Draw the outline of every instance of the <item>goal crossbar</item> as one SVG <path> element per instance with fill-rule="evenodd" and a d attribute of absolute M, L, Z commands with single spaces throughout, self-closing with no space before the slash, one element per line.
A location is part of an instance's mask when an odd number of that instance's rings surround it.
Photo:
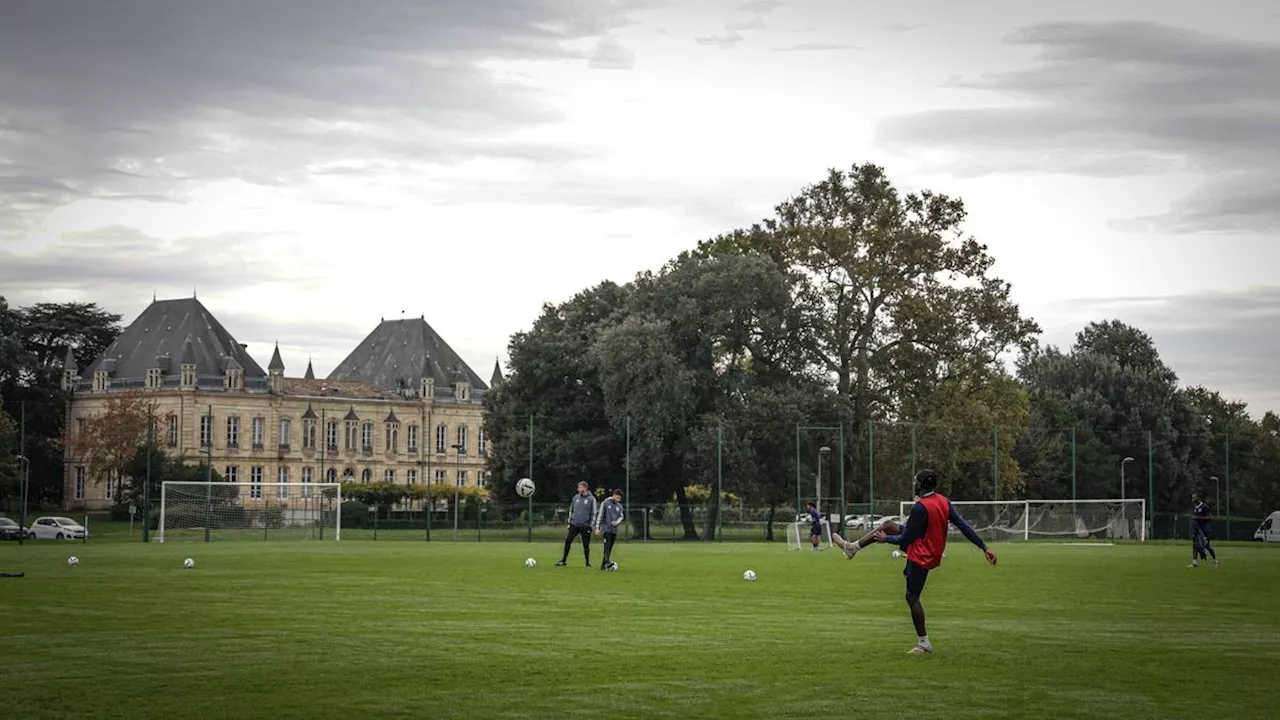
<path fill-rule="evenodd" d="M 994 501 L 952 501 L 958 512 L 981 535 L 1003 539 L 1030 540 L 1034 538 L 1069 537 L 1083 538 L 1102 536 L 1115 539 L 1133 539 L 1145 541 L 1149 532 L 1145 498 L 1110 499 L 1041 499 Z M 900 515 L 906 517 L 915 501 L 901 501 Z"/>
<path fill-rule="evenodd" d="M 161 484 L 160 511 L 156 537 L 158 542 L 169 540 L 204 540 L 232 537 L 262 539 L 274 538 L 340 540 L 342 495 L 339 483 L 269 482 L 234 482 L 166 481 Z"/>

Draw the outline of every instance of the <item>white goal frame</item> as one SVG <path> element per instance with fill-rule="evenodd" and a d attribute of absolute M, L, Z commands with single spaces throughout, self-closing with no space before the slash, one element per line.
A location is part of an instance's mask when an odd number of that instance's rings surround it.
<path fill-rule="evenodd" d="M 787 532 L 788 550 L 800 550 L 807 544 L 810 536 L 808 531 L 812 526 L 812 521 L 808 515 L 804 515 L 803 518 L 787 524 Z M 821 522 L 822 535 L 818 546 L 833 547 L 830 523 L 825 517 Z"/>
<path fill-rule="evenodd" d="M 1085 506 L 1107 504 L 1127 506 L 1137 506 L 1139 510 L 1137 536 L 1138 542 L 1145 542 L 1148 534 L 1148 521 L 1145 498 L 1114 499 L 1044 499 L 997 501 L 951 501 L 952 505 L 956 506 L 962 517 L 966 515 L 963 508 L 977 506 L 1005 506 L 1014 507 L 1021 506 L 1022 518 L 1022 540 L 1030 540 L 1034 537 L 1067 537 L 1062 533 L 1037 533 L 1031 526 L 1032 511 L 1037 506 Z M 914 501 L 900 501 L 900 515 L 905 518 L 909 513 Z M 1011 537 L 1016 536 L 1017 528 L 1006 528 Z M 1131 529 L 1125 527 L 1125 534 L 1128 535 Z"/>
<path fill-rule="evenodd" d="M 318 527 L 314 514 L 322 510 L 317 507 L 296 507 L 299 503 L 306 506 L 324 497 L 325 491 L 333 490 L 331 506 L 328 510 L 334 517 L 332 524 L 325 522 L 323 528 L 332 528 L 334 541 L 341 541 L 341 527 L 342 488 L 340 483 L 322 482 L 305 483 L 299 482 L 249 482 L 163 481 L 161 485 L 160 512 L 156 536 L 158 542 L 165 543 L 167 522 L 174 520 L 171 508 L 177 490 L 190 489 L 186 496 L 199 499 L 203 496 L 206 512 L 211 512 L 215 501 L 223 507 L 235 507 L 255 514 L 255 524 L 242 528 L 224 528 L 220 530 L 267 530 L 267 525 L 256 523 L 256 515 L 273 508 L 281 510 L 282 520 L 291 519 L 297 521 L 282 527 Z M 203 526 L 182 529 L 205 530 Z M 216 488 L 219 496 L 213 495 Z"/>

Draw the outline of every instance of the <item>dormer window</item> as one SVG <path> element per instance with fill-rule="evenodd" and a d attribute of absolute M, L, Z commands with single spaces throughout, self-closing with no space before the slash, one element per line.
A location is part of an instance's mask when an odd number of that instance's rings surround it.
<path fill-rule="evenodd" d="M 98 370 L 94 372 L 93 389 L 99 392 L 108 390 L 110 386 L 110 380 L 107 371 L 103 370 Z"/>
<path fill-rule="evenodd" d="M 469 384 L 464 382 L 455 383 L 455 398 L 460 401 L 467 401 L 469 398 Z"/>
<path fill-rule="evenodd" d="M 183 364 L 181 368 L 181 384 L 185 387 L 194 387 L 196 384 L 196 366 L 193 364 Z"/>
<path fill-rule="evenodd" d="M 146 384 L 146 388 L 160 388 L 163 382 L 162 371 L 159 367 L 147 369 Z"/>
<path fill-rule="evenodd" d="M 232 368 L 226 371 L 225 382 L 225 388 L 231 390 L 236 390 L 243 389 L 243 377 L 242 370 Z"/>

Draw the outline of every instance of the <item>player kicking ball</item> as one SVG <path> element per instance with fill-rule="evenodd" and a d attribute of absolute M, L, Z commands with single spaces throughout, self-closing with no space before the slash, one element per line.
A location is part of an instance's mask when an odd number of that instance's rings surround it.
<path fill-rule="evenodd" d="M 931 654 L 933 649 L 926 632 L 925 613 L 920 600 L 929 571 L 940 566 L 947 541 L 948 524 L 954 524 L 971 543 L 982 549 L 988 562 L 994 566 L 998 559 L 972 528 L 957 512 L 946 497 L 936 492 L 939 476 L 935 471 L 927 469 L 918 472 L 914 480 L 914 493 L 916 500 L 904 525 L 888 521 L 856 542 L 848 542 L 837 534 L 833 534 L 833 542 L 842 549 L 847 560 L 852 558 L 860 550 L 878 541 L 906 548 L 907 562 L 903 573 L 906 579 L 906 599 L 918 638 L 918 645 L 910 650 L 910 654 Z"/>

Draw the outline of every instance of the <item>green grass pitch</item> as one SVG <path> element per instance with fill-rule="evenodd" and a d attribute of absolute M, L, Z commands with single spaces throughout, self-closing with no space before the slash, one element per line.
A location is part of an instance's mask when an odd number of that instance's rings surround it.
<path fill-rule="evenodd" d="M 1280 642 L 1280 548 L 1224 543 L 1221 568 L 1188 569 L 1186 544 L 1078 545 L 998 544 L 1000 564 L 990 568 L 974 547 L 952 540 L 943 568 L 932 575 L 924 596 L 935 656 L 906 656 L 915 639 L 902 597 L 901 564 L 881 545 L 847 562 L 836 550 L 788 552 L 784 544 L 619 544 L 619 573 L 586 570 L 576 545 L 568 568 L 556 568 L 557 544 L 417 542 L 36 543 L 0 545 L 0 572 L 26 571 L 26 578 L 0 580 L 0 656 L 5 714 L 22 718 L 485 718 L 807 718 L 855 716 L 909 718 L 1180 718 L 1272 716 Z M 742 580 L 746 568 L 758 572 L 757 582 Z M 187 555 L 197 560 L 195 570 L 182 570 Z M 538 559 L 537 569 L 522 567 L 526 556 Z"/>

